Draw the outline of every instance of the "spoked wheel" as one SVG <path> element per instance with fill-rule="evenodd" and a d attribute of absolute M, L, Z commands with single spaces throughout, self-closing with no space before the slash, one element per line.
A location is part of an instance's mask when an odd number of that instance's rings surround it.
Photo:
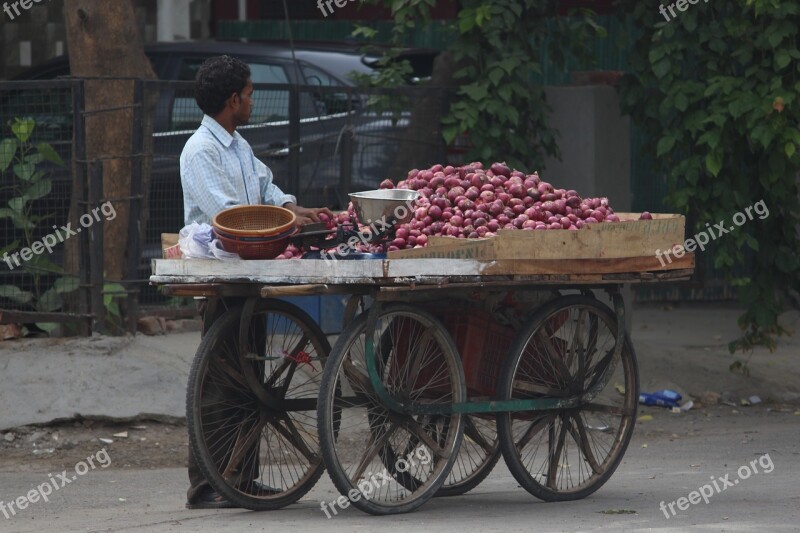
<path fill-rule="evenodd" d="M 350 501 L 359 509 L 372 514 L 394 514 L 412 511 L 429 499 L 443 484 L 457 456 L 463 433 L 463 417 L 457 414 L 411 415 L 390 410 L 379 397 L 372 385 L 367 368 L 366 353 L 368 313 L 364 313 L 351 323 L 342 334 L 333 349 L 323 377 L 318 415 L 319 431 L 323 455 L 333 482 L 341 494 L 359 493 Z M 387 304 L 379 314 L 372 334 L 375 362 L 382 385 L 395 400 L 407 405 L 445 406 L 466 400 L 466 390 L 460 358 L 449 335 L 438 320 L 428 313 L 408 305 Z M 337 422 L 342 425 L 336 433 Z"/>
<path fill-rule="evenodd" d="M 215 322 L 202 341 L 192 366 L 187 394 L 187 417 L 192 450 L 204 475 L 214 489 L 237 506 L 254 510 L 277 509 L 297 501 L 315 485 L 324 470 L 316 429 L 317 398 L 325 362 L 330 351 L 326 336 L 306 313 L 291 304 L 275 300 L 263 300 L 256 302 L 248 328 L 241 329 L 242 307 L 231 309 Z"/>
<path fill-rule="evenodd" d="M 520 331 L 501 374 L 499 390 L 502 399 L 567 399 L 580 396 L 580 402 L 571 407 L 538 411 L 503 413 L 497 417 L 502 452 L 509 469 L 519 483 L 534 496 L 546 501 L 563 501 L 581 499 L 593 493 L 607 481 L 619 464 L 630 441 L 635 423 L 638 395 L 638 372 L 635 354 L 628 338 L 617 339 L 617 320 L 609 308 L 595 299 L 584 296 L 566 296 L 544 305 Z M 618 355 L 614 355 L 617 342 L 623 343 Z"/>
<path fill-rule="evenodd" d="M 479 485 L 491 472 L 497 463 L 501 455 L 495 415 L 476 415 L 465 415 L 464 428 L 464 436 L 458 456 L 442 488 L 437 492 L 435 496 L 453 496 L 465 494 Z"/>
<path fill-rule="evenodd" d="M 464 415 L 464 434 L 458 455 L 442 487 L 434 495 L 440 497 L 462 495 L 479 485 L 491 472 L 501 456 L 496 426 L 496 414 Z M 418 419 L 420 424 L 443 446 L 446 433 L 438 430 L 447 427 L 448 420 L 438 415 L 424 415 Z M 414 437 L 406 444 L 407 450 L 394 450 L 389 446 L 380 452 L 385 467 L 391 472 L 399 457 L 406 456 L 420 441 Z M 413 490 L 422 483 L 410 474 L 399 472 L 395 478 L 409 490 Z M 390 355 L 393 344 L 390 334 L 391 328 L 387 328 L 380 339 L 384 349 L 380 352 L 385 356 Z"/>

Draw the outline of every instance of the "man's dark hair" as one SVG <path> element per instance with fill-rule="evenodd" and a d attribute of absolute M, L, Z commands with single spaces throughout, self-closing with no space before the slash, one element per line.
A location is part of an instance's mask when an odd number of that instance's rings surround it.
<path fill-rule="evenodd" d="M 203 63 L 197 73 L 195 84 L 195 98 L 198 105 L 203 112 L 210 116 L 215 116 L 224 109 L 226 100 L 234 93 L 241 94 L 251 76 L 251 72 L 249 66 L 241 60 L 225 55 L 210 58 Z"/>

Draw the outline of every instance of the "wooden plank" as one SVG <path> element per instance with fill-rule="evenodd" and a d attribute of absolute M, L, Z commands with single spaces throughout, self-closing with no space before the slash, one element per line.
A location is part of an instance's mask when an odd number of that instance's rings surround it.
<path fill-rule="evenodd" d="M 382 284 L 389 285 L 407 283 L 435 284 L 458 279 L 480 281 L 488 276 L 563 275 L 563 281 L 600 281 L 602 274 L 649 272 L 662 272 L 672 270 L 691 270 L 694 266 L 694 254 L 690 253 L 663 266 L 653 257 L 640 257 L 611 259 L 507 260 L 485 261 L 436 259 L 396 260 L 332 261 L 316 260 L 250 261 L 154 260 L 154 274 L 151 278 L 151 283 L 166 284 L 276 284 L 288 285 L 318 284 L 339 285 Z"/>
<path fill-rule="evenodd" d="M 22 324 L 32 322 L 72 323 L 83 322 L 90 318 L 95 316 L 87 314 L 87 315 L 64 313 L 33 312 L 29 311 L 5 310 L 0 309 L 0 324 Z"/>
<path fill-rule="evenodd" d="M 262 298 L 284 297 L 295 296 L 307 296 L 331 294 L 352 294 L 367 293 L 366 288 L 361 288 L 358 286 L 349 286 L 318 284 L 306 284 L 304 285 L 281 285 L 265 286 L 260 289 L 260 294 Z"/>
<path fill-rule="evenodd" d="M 619 213 L 620 222 L 587 225 L 584 229 L 578 231 L 564 230 L 531 231 L 509 230 L 500 230 L 495 237 L 484 239 L 458 239 L 450 237 L 430 237 L 428 247 L 388 252 L 389 259 L 429 258 L 490 260 L 495 259 L 572 259 L 654 257 L 657 250 L 666 250 L 684 242 L 685 230 L 685 218 L 681 215 L 655 214 L 653 220 L 638 220 L 639 214 Z"/>
<path fill-rule="evenodd" d="M 672 269 L 686 269 L 694 267 L 694 254 L 688 254 L 665 267 L 661 267 L 659 261 L 653 257 L 641 257 L 606 259 L 535 260 L 501 259 L 485 266 L 482 270 L 483 275 L 504 274 L 568 274 L 571 279 L 602 279 L 601 274 L 616 273 L 645 272 Z"/>

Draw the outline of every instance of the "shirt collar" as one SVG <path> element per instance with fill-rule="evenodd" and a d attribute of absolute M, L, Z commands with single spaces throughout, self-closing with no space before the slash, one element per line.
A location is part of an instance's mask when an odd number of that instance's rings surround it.
<path fill-rule="evenodd" d="M 206 126 L 209 130 L 217 139 L 221 144 L 227 148 L 230 147 L 231 143 L 241 137 L 235 130 L 233 136 L 214 119 L 208 115 L 204 115 L 201 125 Z"/>

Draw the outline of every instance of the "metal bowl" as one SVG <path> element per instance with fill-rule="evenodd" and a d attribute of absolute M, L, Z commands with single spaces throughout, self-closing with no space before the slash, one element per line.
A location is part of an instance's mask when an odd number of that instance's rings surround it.
<path fill-rule="evenodd" d="M 420 196 L 419 191 L 398 189 L 382 189 L 348 194 L 350 198 L 359 221 L 363 224 L 368 224 L 382 220 L 386 223 L 404 223 L 412 219 L 414 212 L 413 202 Z"/>

